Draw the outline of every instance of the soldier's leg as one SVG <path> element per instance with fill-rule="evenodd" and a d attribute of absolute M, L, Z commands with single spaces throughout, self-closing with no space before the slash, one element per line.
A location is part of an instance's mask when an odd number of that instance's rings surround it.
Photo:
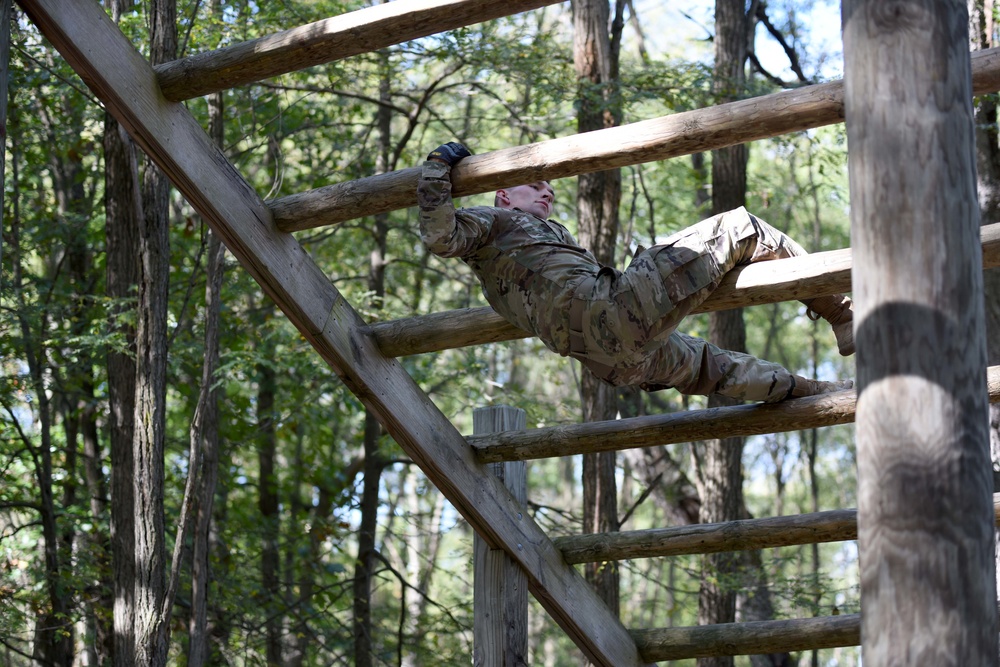
<path fill-rule="evenodd" d="M 650 378 L 639 386 L 649 392 L 664 388 L 658 378 L 664 368 L 655 362 L 677 354 L 672 348 L 680 348 L 681 353 L 688 356 L 681 375 L 673 374 L 672 385 L 681 393 L 703 395 L 718 394 L 739 400 L 773 402 L 849 389 L 853 387 L 853 380 L 833 381 L 814 380 L 791 373 L 781 365 L 746 354 L 722 349 L 704 340 L 675 333 L 662 345 L 662 352 L 652 355 L 654 364 L 645 369 Z"/>
<path fill-rule="evenodd" d="M 725 275 L 734 268 L 748 263 L 806 255 L 806 251 L 790 237 L 741 208 L 707 219 L 671 237 L 662 245 L 653 247 L 636 257 L 624 276 L 638 292 L 638 299 L 651 321 L 659 317 L 661 330 L 670 330 L 711 294 Z M 842 355 L 854 353 L 852 300 L 842 295 L 832 295 L 803 301 L 811 313 L 828 321 L 832 326 Z"/>
<path fill-rule="evenodd" d="M 814 320 L 823 319 L 830 324 L 836 339 L 840 354 L 847 357 L 855 352 L 853 333 L 853 301 L 842 293 L 815 298 L 801 300 L 806 306 L 809 317 Z M 801 256 L 808 254 L 797 242 L 759 218 L 755 218 L 760 230 L 758 246 L 750 262 Z"/>
<path fill-rule="evenodd" d="M 581 360 L 592 372 L 615 385 L 637 385 L 648 392 L 673 387 L 682 394 L 701 395 L 719 394 L 740 400 L 775 402 L 792 398 L 848 389 L 854 385 L 851 381 L 829 382 L 813 380 L 793 374 L 780 365 L 745 354 L 721 349 L 701 339 L 675 333 L 664 339 L 653 343 L 636 365 L 611 368 L 586 359 Z"/>

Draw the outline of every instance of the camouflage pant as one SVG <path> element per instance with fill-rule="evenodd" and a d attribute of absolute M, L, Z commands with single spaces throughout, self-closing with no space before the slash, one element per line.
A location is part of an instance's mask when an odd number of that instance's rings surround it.
<path fill-rule="evenodd" d="M 724 276 L 735 267 L 752 262 L 806 254 L 803 248 L 783 233 L 740 208 L 703 221 L 670 237 L 666 242 L 639 253 L 624 272 L 606 267 L 576 287 L 569 315 L 569 352 L 598 376 L 616 385 L 638 385 L 650 391 L 672 386 L 683 393 L 707 395 L 717 393 L 744 400 L 775 401 L 785 399 L 792 385 L 791 373 L 779 365 L 744 354 L 720 349 L 706 341 L 674 332 L 683 319 L 715 290 Z"/>

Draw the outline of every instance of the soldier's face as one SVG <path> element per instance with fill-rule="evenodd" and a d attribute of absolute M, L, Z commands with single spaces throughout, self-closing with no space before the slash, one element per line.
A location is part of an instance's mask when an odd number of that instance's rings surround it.
<path fill-rule="evenodd" d="M 539 181 L 533 183 L 521 185 L 497 191 L 497 200 L 502 208 L 516 208 L 536 216 L 542 219 L 548 219 L 554 204 L 554 191 L 547 181 Z"/>

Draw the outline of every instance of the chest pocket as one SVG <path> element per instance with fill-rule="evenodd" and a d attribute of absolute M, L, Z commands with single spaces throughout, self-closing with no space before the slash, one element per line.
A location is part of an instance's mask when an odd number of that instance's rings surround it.
<path fill-rule="evenodd" d="M 571 241 L 567 238 L 567 234 L 552 224 L 527 214 L 519 214 L 511 217 L 511 227 L 516 229 L 524 238 L 526 242 L 557 244 L 564 245 Z"/>

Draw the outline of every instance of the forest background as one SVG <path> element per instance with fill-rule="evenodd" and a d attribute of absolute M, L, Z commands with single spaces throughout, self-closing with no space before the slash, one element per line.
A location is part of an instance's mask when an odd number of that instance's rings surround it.
<path fill-rule="evenodd" d="M 161 181 L 64 61 L 16 9 L 12 21 L 0 306 L 0 664 L 383 665 L 467 664 L 472 651 L 471 530 L 218 242 L 188 204 Z M 839 19 L 833 2 L 741 3 L 747 41 L 737 88 L 721 91 L 712 52 L 716 30 L 711 3 L 619 2 L 606 7 L 606 37 L 619 36 L 614 82 L 588 88 L 575 59 L 574 26 L 584 3 L 566 3 L 422 39 L 185 103 L 262 197 L 272 198 L 415 165 L 442 141 L 461 140 L 478 153 L 576 133 L 594 90 L 622 124 L 839 77 Z M 853 542 L 750 553 L 731 571 L 698 557 L 622 562 L 611 589 L 626 627 L 691 625 L 705 619 L 698 600 L 707 586 L 720 586 L 734 597 L 737 618 L 790 618 L 858 611 L 857 552 Z M 484 304 L 477 282 L 461 263 L 429 256 L 420 241 L 414 208 L 299 234 L 299 240 L 350 302 L 371 322 Z M 406 369 L 463 433 L 470 433 L 473 408 L 504 403 L 526 409 L 529 427 L 579 422 L 589 410 L 587 382 L 579 367 L 530 339 L 403 358 Z M 834 126 L 754 143 L 744 157 L 747 208 L 817 251 L 849 246 L 845 128 Z M 741 516 L 773 516 L 856 506 L 852 426 L 749 438 L 742 450 Z M 226 46 L 360 8 L 362 3 L 198 1 L 105 4 L 126 35 L 154 63 Z M 709 215 L 717 192 L 710 154 L 621 169 L 609 261 L 622 268 L 635 250 Z M 611 456 L 613 528 L 630 530 L 705 521 L 702 503 L 714 487 L 701 443 L 620 452 Z M 854 376 L 853 361 L 837 356 L 832 334 L 794 303 L 750 308 L 740 315 L 749 352 L 824 379 Z M 577 534 L 589 526 L 585 460 L 571 456 L 528 463 L 530 513 L 550 535 Z M 530 665 L 579 665 L 585 659 L 533 601 L 530 620 Z M 624 390 L 612 396 L 612 416 L 673 412 L 707 404 L 669 390 L 650 394 Z M 858 649 L 737 659 L 736 664 L 856 664 Z M 557 180 L 555 217 L 586 240 L 591 231 L 578 228 L 583 185 Z M 708 316 L 685 321 L 688 334 L 714 336 Z M 117 566 L 149 548 L 148 571 Z M 486 194 L 461 203 L 491 204 Z"/>

